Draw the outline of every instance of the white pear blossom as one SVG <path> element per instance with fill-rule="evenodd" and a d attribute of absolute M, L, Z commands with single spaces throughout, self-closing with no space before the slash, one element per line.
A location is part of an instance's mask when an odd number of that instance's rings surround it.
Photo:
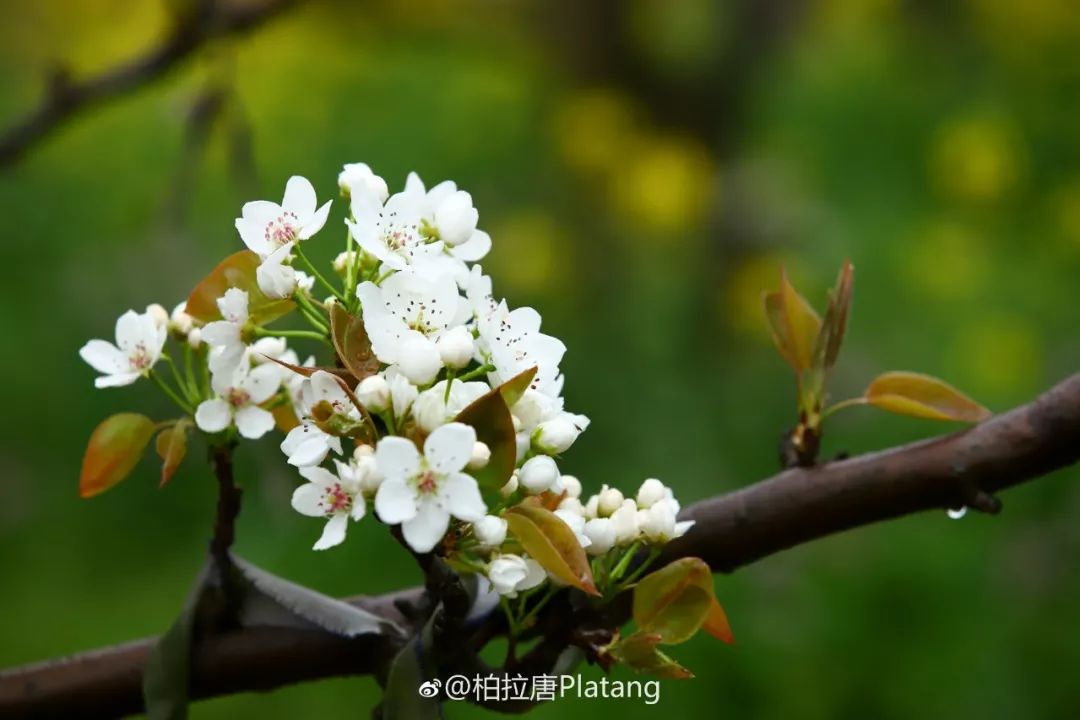
<path fill-rule="evenodd" d="M 362 304 L 363 320 L 371 341 L 373 351 L 380 361 L 387 364 L 396 364 L 412 383 L 423 385 L 432 381 L 443 365 L 436 342 L 444 332 L 465 322 L 468 318 L 469 307 L 459 295 L 456 283 L 449 276 L 436 280 L 411 273 L 400 272 L 393 275 L 380 286 L 368 281 L 357 287 L 357 295 Z"/>
<path fill-rule="evenodd" d="M 459 189 L 453 181 L 444 181 L 425 192 L 424 184 L 416 173 L 410 173 L 406 182 L 406 191 L 422 196 L 421 217 L 434 237 L 442 241 L 447 247 L 450 256 L 464 262 L 475 262 L 483 258 L 491 248 L 491 240 L 487 233 L 477 229 L 478 214 L 468 193 Z"/>
<path fill-rule="evenodd" d="M 291 248 L 295 242 L 308 239 L 320 230 L 327 221 L 331 201 L 318 208 L 314 187 L 307 179 L 299 176 L 291 176 L 287 182 L 283 199 L 280 205 L 269 201 L 255 201 L 246 203 L 242 209 L 242 217 L 236 219 L 235 225 L 245 245 L 263 260 L 267 260 L 274 252 L 284 248 Z"/>
<path fill-rule="evenodd" d="M 526 461 L 519 471 L 520 484 L 529 492 L 533 494 L 538 494 L 555 487 L 560 476 L 557 465 L 551 457 L 543 455 L 538 455 Z"/>
<path fill-rule="evenodd" d="M 295 490 L 292 496 L 291 504 L 296 511 L 311 517 L 326 517 L 327 521 L 322 534 L 313 547 L 317 551 L 339 545 L 344 539 L 349 518 L 358 521 L 365 515 L 366 504 L 358 481 L 347 475 L 336 475 L 321 467 L 306 467 L 299 470 L 300 474 L 309 481 Z M 339 472 L 343 464 L 339 464 Z"/>
<path fill-rule="evenodd" d="M 508 524 L 506 520 L 500 517 L 491 515 L 486 515 L 473 525 L 473 534 L 482 547 L 496 547 L 502 544 L 505 540 L 507 533 Z"/>
<path fill-rule="evenodd" d="M 656 478 L 649 478 L 644 481 L 637 492 L 636 498 L 638 506 L 643 509 L 647 509 L 657 502 L 666 499 L 674 501 L 673 491 Z M 676 512 L 679 506 L 676 503 Z"/>
<path fill-rule="evenodd" d="M 512 554 L 506 554 L 495 557 L 487 566 L 487 576 L 496 592 L 508 598 L 514 598 L 520 592 L 536 587 L 546 579 L 547 575 L 543 568 L 535 560 Z"/>
<path fill-rule="evenodd" d="M 280 299 L 291 297 L 295 292 L 298 286 L 298 272 L 288 262 L 291 258 L 292 244 L 287 244 L 277 249 L 265 258 L 256 271 L 256 279 L 260 291 L 269 298 Z"/>
<path fill-rule="evenodd" d="M 357 193 L 371 193 L 380 203 L 384 203 L 390 197 L 386 181 L 372 171 L 367 163 L 350 163 L 344 165 L 343 169 L 338 176 L 338 184 L 342 192 L 350 196 Z"/>
<path fill-rule="evenodd" d="M 304 467 L 320 465 L 332 449 L 337 455 L 342 453 L 341 439 L 322 430 L 309 418 L 315 407 L 327 403 L 333 414 L 345 416 L 353 420 L 359 420 L 359 412 L 352 403 L 335 376 L 325 371 L 317 371 L 311 377 L 304 380 L 300 386 L 301 424 L 291 430 L 281 444 L 281 450 L 289 457 L 288 462 L 295 466 Z"/>
<path fill-rule="evenodd" d="M 500 384 L 533 367 L 538 369 L 529 387 L 554 399 L 561 395 L 563 380 L 559 366 L 566 349 L 561 340 L 540 332 L 541 316 L 534 309 L 526 307 L 510 310 L 504 300 L 498 303 L 489 302 L 487 308 L 478 312 L 476 325 L 481 343 L 481 350 L 494 367 L 490 379 L 493 385 Z"/>
<path fill-rule="evenodd" d="M 677 521 L 677 509 L 674 503 L 665 498 L 655 502 L 649 507 L 638 512 L 638 520 L 642 534 L 650 541 L 656 543 L 663 543 L 682 536 L 694 525 L 694 521 Z"/>
<path fill-rule="evenodd" d="M 567 412 L 561 412 L 554 417 L 539 424 L 531 437 L 532 445 L 542 452 L 550 454 L 559 454 L 569 449 L 580 435 L 588 426 L 590 422 L 586 416 Z"/>
<path fill-rule="evenodd" d="M 390 401 L 390 387 L 385 377 L 379 373 L 367 377 L 360 381 L 355 390 L 355 394 L 360 402 L 369 412 L 380 413 L 388 409 Z"/>
<path fill-rule="evenodd" d="M 384 374 L 390 391 L 390 406 L 396 422 L 400 424 L 407 418 L 418 395 L 418 390 L 397 366 L 389 368 Z"/>
<path fill-rule="evenodd" d="M 159 327 L 167 328 L 170 317 L 168 312 L 160 303 L 152 303 L 146 307 L 146 314 L 150 316 Z"/>
<path fill-rule="evenodd" d="M 586 520 L 583 516 L 572 509 L 560 507 L 553 512 L 558 517 L 566 523 L 574 533 L 579 544 L 586 549 L 590 546 L 592 541 L 585 533 Z"/>
<path fill-rule="evenodd" d="M 115 326 L 115 344 L 99 339 L 90 340 L 79 351 L 80 357 L 103 376 L 95 378 L 95 386 L 99 388 L 123 386 L 133 383 L 140 377 L 148 374 L 161 355 L 167 336 L 167 328 L 157 322 L 150 312 L 139 314 L 130 309 L 119 317 Z"/>
<path fill-rule="evenodd" d="M 218 373 L 213 376 L 212 385 L 217 397 L 202 402 L 195 411 L 195 424 L 205 432 L 212 433 L 221 432 L 234 423 L 241 436 L 250 439 L 257 439 L 273 429 L 275 422 L 272 413 L 258 406 L 271 398 L 277 391 L 281 382 L 281 374 L 272 365 L 261 365 L 251 369 L 240 367 L 230 375 Z"/>
<path fill-rule="evenodd" d="M 621 491 L 617 488 L 611 487 L 605 484 L 597 496 L 597 515 L 605 517 L 612 515 L 623 503 L 624 497 Z"/>
<path fill-rule="evenodd" d="M 201 339 L 211 347 L 208 362 L 212 373 L 231 373 L 239 366 L 244 356 L 246 347 L 242 337 L 244 328 L 249 318 L 249 297 L 246 291 L 235 288 L 229 288 L 222 297 L 216 301 L 222 316 L 222 320 L 209 323 L 202 328 Z"/>
<path fill-rule="evenodd" d="M 426 198 L 421 192 L 409 189 L 386 198 L 368 186 L 352 186 L 350 190 L 350 204 L 353 220 L 347 222 L 349 231 L 359 247 L 390 269 L 399 271 L 424 258 L 441 253 L 442 243 L 432 243 L 421 231 Z"/>
<path fill-rule="evenodd" d="M 604 554 L 614 547 L 616 540 L 616 532 L 609 518 L 594 518 L 585 523 L 584 533 L 590 541 L 590 545 L 585 550 L 591 555 L 600 555 Z"/>
<path fill-rule="evenodd" d="M 491 454 L 491 449 L 486 443 L 478 441 L 473 445 L 473 450 L 466 468 L 473 470 L 483 469 L 490 462 Z"/>
<path fill-rule="evenodd" d="M 582 491 L 582 487 L 580 481 L 576 476 L 566 475 L 562 475 L 560 479 L 565 493 L 567 497 L 576 499 L 580 497 Z"/>
<path fill-rule="evenodd" d="M 465 408 L 488 392 L 490 388 L 482 382 L 442 380 L 418 395 L 412 407 L 412 414 L 420 428 L 426 432 L 430 432 L 453 419 Z M 449 392 L 446 391 L 449 383 Z"/>
<path fill-rule="evenodd" d="M 471 332 L 465 326 L 460 326 L 449 329 L 438 338 L 437 344 L 441 359 L 445 366 L 456 370 L 464 368 L 472 361 L 474 353 L 474 340 Z"/>
<path fill-rule="evenodd" d="M 172 311 L 169 318 L 168 327 L 169 331 L 182 338 L 186 337 L 195 326 L 195 320 L 186 310 L 187 304 L 186 300 L 179 303 Z"/>
<path fill-rule="evenodd" d="M 617 545 L 627 545 L 638 539 L 640 532 L 638 521 L 638 509 L 634 500 L 627 498 L 610 516 L 611 525 L 615 533 L 615 541 Z"/>
<path fill-rule="evenodd" d="M 430 552 L 446 533 L 451 515 L 466 522 L 477 522 L 486 514 L 486 508 L 475 479 L 462 471 L 468 462 L 477 435 L 472 427 L 458 422 L 442 426 L 429 435 L 424 444 L 424 455 L 420 454 L 413 442 L 401 437 L 383 437 L 376 446 L 376 461 L 384 479 L 376 495 L 375 507 L 380 519 L 391 525 L 401 524 L 404 539 L 413 550 L 422 553 Z"/>

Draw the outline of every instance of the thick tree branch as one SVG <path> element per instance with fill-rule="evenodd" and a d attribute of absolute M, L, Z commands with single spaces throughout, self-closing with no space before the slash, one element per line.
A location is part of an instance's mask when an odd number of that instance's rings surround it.
<path fill-rule="evenodd" d="M 67 70 L 61 67 L 51 72 L 44 96 L 39 106 L 12 124 L 0 134 L 0 167 L 13 163 L 29 149 L 79 112 L 91 106 L 108 101 L 149 84 L 166 74 L 213 39 L 241 34 L 258 26 L 295 4 L 297 0 L 262 0 L 255 2 L 239 2 L 223 0 L 199 0 L 179 19 L 160 43 L 139 56 L 82 81 L 73 81 Z"/>
<path fill-rule="evenodd" d="M 690 534 L 666 547 L 665 557 L 702 556 L 716 572 L 728 572 L 779 551 L 836 532 L 924 510 L 968 505 L 988 512 L 998 509 L 994 493 L 1080 461 L 1080 377 L 1077 373 L 1032 402 L 995 417 L 964 432 L 812 468 L 788 470 L 747 488 L 689 506 L 681 516 L 699 521 Z M 246 628 L 202 641 L 195 650 L 191 698 L 269 689 L 315 678 L 381 672 L 393 650 L 385 641 L 369 639 L 346 640 L 326 633 L 272 628 Z M 153 637 L 120 646 L 0 672 L 0 717 L 95 717 L 137 712 L 141 709 L 140 673 Z M 390 595 L 350 600 L 355 604 L 402 622 L 398 606 L 418 603 L 421 589 L 415 588 Z"/>

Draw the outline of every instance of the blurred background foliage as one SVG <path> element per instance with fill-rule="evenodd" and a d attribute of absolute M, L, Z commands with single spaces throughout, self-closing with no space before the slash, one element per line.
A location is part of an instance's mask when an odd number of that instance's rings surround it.
<path fill-rule="evenodd" d="M 631 490 L 646 476 L 659 476 L 687 502 L 743 486 L 776 471 L 777 437 L 793 420 L 794 387 L 768 339 L 759 304 L 784 263 L 801 289 L 819 304 L 845 256 L 857 266 L 853 319 L 833 389 L 838 397 L 857 393 L 879 370 L 916 368 L 946 378 L 997 411 L 1017 404 L 1077 368 L 1080 252 L 1080 14 L 1072 0 L 905 2 L 897 0 L 626 0 L 330 2 L 306 2 L 246 37 L 214 42 L 161 82 L 81 114 L 0 174 L 0 206 L 7 223 L 0 319 L 8 338 L 0 369 L 7 382 L 0 490 L 0 665 L 16 664 L 156 633 L 171 623 L 204 552 L 215 489 L 197 451 L 163 492 L 150 460 L 123 486 L 89 502 L 76 498 L 78 468 L 85 439 L 101 417 L 120 410 L 169 411 L 148 386 L 97 393 L 75 351 L 88 337 L 109 337 L 116 315 L 156 300 L 171 307 L 223 256 L 241 247 L 231 223 L 244 200 L 277 197 L 288 174 L 306 174 L 329 197 L 342 162 L 366 160 L 395 187 L 414 169 L 430 182 L 450 177 L 472 193 L 496 245 L 485 265 L 511 303 L 541 308 L 547 331 L 566 339 L 567 402 L 594 422 L 562 464 L 592 489 L 607 481 Z M 700 679 L 664 682 L 660 709 L 686 717 L 720 714 L 756 718 L 1067 717 L 1080 707 L 1075 609 L 1080 601 L 1080 478 L 1072 470 L 1008 493 L 999 519 L 928 514 L 816 542 L 716 580 L 739 643 L 730 648 L 701 637 L 675 653 Z M 0 4 L 0 118 L 14 119 L 39 100 L 45 70 L 62 60 L 77 77 L 107 68 L 157 42 L 184 1 L 58 0 Z M 239 451 L 246 506 L 239 527 L 239 553 L 272 571 L 335 595 L 382 592 L 417 580 L 416 571 L 375 523 L 362 523 L 334 552 L 310 552 L 321 526 L 289 510 L 295 478 L 269 439 Z M 199 703 L 193 717 L 362 717 L 379 697 L 371 678 L 352 678 Z M 827 426 L 825 453 L 864 452 L 953 428 L 856 409 Z M 586 717 L 610 706 L 566 699 L 535 711 L 537 718 Z M 327 260 L 340 249 L 333 226 L 315 239 L 308 253 Z M 638 701 L 610 701 L 628 719 L 656 714 Z M 449 718 L 484 714 L 456 704 Z"/>

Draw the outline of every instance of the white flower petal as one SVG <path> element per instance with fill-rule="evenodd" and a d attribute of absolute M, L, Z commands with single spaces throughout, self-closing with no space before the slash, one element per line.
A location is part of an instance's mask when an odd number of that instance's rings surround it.
<path fill-rule="evenodd" d="M 440 479 L 438 490 L 440 502 L 445 509 L 458 519 L 470 522 L 477 522 L 485 516 L 487 509 L 480 492 L 477 481 L 465 473 L 456 472 Z"/>
<path fill-rule="evenodd" d="M 302 514 L 311 517 L 321 517 L 325 516 L 323 501 L 325 494 L 325 488 L 315 483 L 305 483 L 295 489 L 291 499 L 292 508 Z"/>
<path fill-rule="evenodd" d="M 466 262 L 476 262 L 484 258 L 488 253 L 492 246 L 492 241 L 489 234 L 480 230 L 476 230 L 467 241 L 451 249 L 451 254 L 455 257 Z"/>
<path fill-rule="evenodd" d="M 348 515 L 344 513 L 336 513 L 328 519 L 321 536 L 312 548 L 315 550 L 324 550 L 337 545 L 344 541 L 348 522 Z"/>
<path fill-rule="evenodd" d="M 414 487 L 400 479 L 385 479 L 377 491 L 375 501 L 375 512 L 383 522 L 390 524 L 398 524 L 415 517 L 417 513 L 416 491 Z"/>
<path fill-rule="evenodd" d="M 240 381 L 240 387 L 249 394 L 251 403 L 257 405 L 267 401 L 276 393 L 280 385 L 281 376 L 280 367 L 272 363 L 264 363 L 250 370 Z"/>
<path fill-rule="evenodd" d="M 129 354 L 136 348 L 137 344 L 146 340 L 144 324 L 140 315 L 129 309 L 117 319 L 115 330 L 117 345 L 125 354 Z"/>
<path fill-rule="evenodd" d="M 116 387 L 129 385 L 135 382 L 141 377 L 141 373 L 136 372 L 100 376 L 95 379 L 95 387 L 100 389 L 110 387 Z"/>
<path fill-rule="evenodd" d="M 430 465 L 436 472 L 444 474 L 460 471 L 465 467 L 471 456 L 476 439 L 475 430 L 470 426 L 463 423 L 454 422 L 440 426 L 429 435 L 425 442 L 424 453 Z"/>
<path fill-rule="evenodd" d="M 377 465 L 380 471 L 385 477 L 403 480 L 414 476 L 418 473 L 420 466 L 420 456 L 414 444 L 410 441 L 401 437 L 386 437 L 378 442 L 375 456 Z"/>
<path fill-rule="evenodd" d="M 325 224 L 327 220 L 330 207 L 332 201 L 328 201 L 315 212 L 306 222 L 298 234 L 299 239 L 305 240 L 311 237 L 319 231 Z"/>
<path fill-rule="evenodd" d="M 427 501 L 420 504 L 415 517 L 402 523 L 402 532 L 405 540 L 413 550 L 419 553 L 430 552 L 446 533 L 449 524 L 450 514 L 433 502 Z"/>
<path fill-rule="evenodd" d="M 232 420 L 232 409 L 228 402 L 218 397 L 201 403 L 196 410 L 195 421 L 198 428 L 203 431 L 212 433 L 221 431 L 228 427 Z"/>
<path fill-rule="evenodd" d="M 258 439 L 273 429 L 275 425 L 273 413 L 254 405 L 246 405 L 235 412 L 235 422 L 240 435 L 248 439 Z"/>
<path fill-rule="evenodd" d="M 98 372 L 106 374 L 117 374 L 130 372 L 130 363 L 126 354 L 111 343 L 98 339 L 94 339 L 87 342 L 79 351 L 80 357 Z"/>
<path fill-rule="evenodd" d="M 317 203 L 316 192 L 310 181 L 301 176 L 291 176 L 287 182 L 281 207 L 297 216 L 300 221 L 304 221 L 314 214 Z"/>

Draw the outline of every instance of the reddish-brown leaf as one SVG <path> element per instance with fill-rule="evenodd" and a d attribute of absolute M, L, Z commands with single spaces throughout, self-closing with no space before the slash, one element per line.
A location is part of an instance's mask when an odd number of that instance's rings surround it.
<path fill-rule="evenodd" d="M 134 413 L 120 413 L 110 417 L 99 424 L 92 434 L 84 455 L 80 478 L 79 495 L 84 498 L 93 497 L 111 488 L 127 477 L 138 462 L 154 434 L 155 424 L 149 417 Z"/>

